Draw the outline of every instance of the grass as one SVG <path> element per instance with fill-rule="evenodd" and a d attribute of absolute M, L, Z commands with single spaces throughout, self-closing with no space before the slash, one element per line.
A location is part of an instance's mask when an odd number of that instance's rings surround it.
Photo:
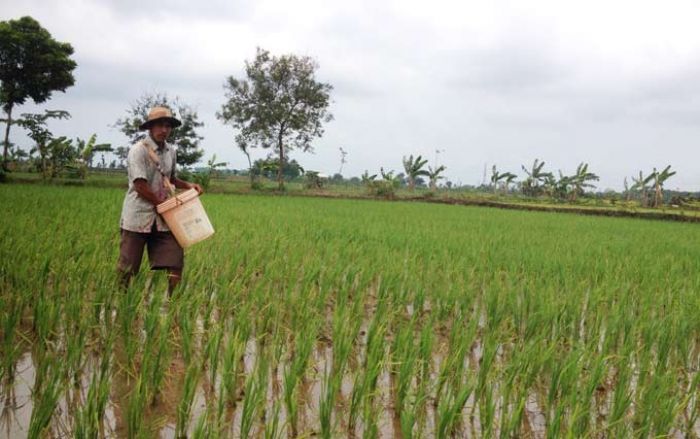
<path fill-rule="evenodd" d="M 177 436 L 218 437 L 347 436 L 351 437 L 514 436 L 699 436 L 700 357 L 700 230 L 695 224 L 673 223 L 403 202 L 206 194 L 203 201 L 216 230 L 214 237 L 187 250 L 184 282 L 170 301 L 165 295 L 166 277 L 142 272 L 126 293 L 118 289 L 115 270 L 119 239 L 118 220 L 123 190 L 14 184 L 0 186 L 0 199 L 9 212 L 0 226 L 0 391 L 7 395 L 24 379 L 32 390 L 30 419 L 9 421 L 9 432 L 36 436 L 152 435 L 167 428 Z M 17 361 L 29 351 L 34 374 L 16 368 Z M 69 405 L 75 388 L 84 403 Z"/>

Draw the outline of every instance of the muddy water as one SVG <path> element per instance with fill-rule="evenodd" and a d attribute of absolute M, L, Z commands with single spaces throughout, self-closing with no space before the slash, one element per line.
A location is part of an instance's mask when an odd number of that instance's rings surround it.
<path fill-rule="evenodd" d="M 28 349 L 18 358 L 14 382 L 3 384 L 0 390 L 0 438 L 21 438 L 27 436 L 32 413 L 32 389 L 34 385 L 36 365 L 33 353 Z M 169 360 L 161 393 L 144 410 L 144 430 L 154 437 L 175 438 L 178 405 L 182 395 L 186 368 L 184 360 L 177 352 Z M 320 434 L 319 412 L 325 372 L 332 367 L 333 346 L 327 341 L 319 341 L 304 380 L 299 384 L 299 436 L 308 437 Z M 101 437 L 127 437 L 126 412 L 135 384 L 133 372 L 129 372 L 122 354 L 116 348 L 111 370 L 111 388 L 102 426 Z M 99 357 L 92 355 L 87 358 L 77 386 L 71 386 L 63 392 L 53 416 L 48 436 L 58 438 L 72 437 L 74 416 L 86 399 L 91 376 L 99 364 Z M 273 364 L 265 395 L 267 403 L 264 413 L 258 413 L 252 433 L 253 437 L 262 437 L 265 426 L 270 423 L 275 413 L 278 419 L 280 437 L 290 437 L 291 433 L 286 425 L 287 415 L 282 399 L 283 373 L 286 366 L 283 359 L 277 364 Z M 401 438 L 400 415 L 394 409 L 393 379 L 386 366 L 379 377 L 374 406 L 377 411 L 379 437 Z M 365 426 L 360 418 L 353 431 L 349 431 L 347 416 L 356 370 L 362 363 L 358 353 L 351 357 L 334 408 L 333 437 L 361 437 Z M 546 436 L 547 416 L 540 402 L 546 395 L 532 391 L 527 396 L 521 429 L 523 437 L 542 438 Z M 197 421 L 208 413 L 207 406 L 215 408 L 220 380 L 211 383 L 208 369 L 201 374 L 192 405 L 189 432 L 190 437 Z M 472 393 L 461 411 L 455 437 L 482 437 L 485 428 L 480 423 L 479 405 Z M 239 397 L 225 413 L 225 436 L 239 437 L 243 403 L 243 378 L 238 384 Z M 612 391 L 599 390 L 591 416 L 596 427 L 602 430 L 612 402 Z M 260 346 L 254 339 L 246 343 L 245 354 L 241 360 L 244 376 L 254 374 Z M 436 429 L 436 402 L 430 399 L 425 405 L 424 418 L 421 424 L 422 437 L 434 437 Z M 467 368 L 477 373 L 483 352 L 480 343 L 476 342 L 465 359 Z M 433 358 L 430 380 L 434 382 L 445 355 L 438 350 Z M 495 427 L 500 425 L 501 406 L 496 409 Z M 680 431 L 674 430 L 671 437 L 684 437 Z M 696 434 L 700 435 L 700 423 L 695 426 Z M 497 384 L 493 391 L 498 394 Z"/>

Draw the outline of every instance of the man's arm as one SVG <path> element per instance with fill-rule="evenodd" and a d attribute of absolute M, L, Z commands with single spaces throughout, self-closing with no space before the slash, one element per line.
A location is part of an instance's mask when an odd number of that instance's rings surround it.
<path fill-rule="evenodd" d="M 171 183 L 177 188 L 180 189 L 191 189 L 193 188 L 197 190 L 198 194 L 202 195 L 203 191 L 203 190 L 199 184 L 194 183 L 190 183 L 173 176 L 173 177 L 170 178 Z"/>
<path fill-rule="evenodd" d="M 138 195 L 146 200 L 155 206 L 166 200 L 165 199 L 161 199 L 153 192 L 145 179 L 138 178 L 133 181 L 133 186 Z"/>

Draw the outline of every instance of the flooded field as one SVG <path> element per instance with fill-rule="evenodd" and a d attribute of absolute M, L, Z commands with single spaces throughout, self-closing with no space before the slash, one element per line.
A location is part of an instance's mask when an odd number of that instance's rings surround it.
<path fill-rule="evenodd" d="M 700 229 L 697 225 L 412 203 L 205 195 L 203 201 L 216 230 L 214 237 L 187 250 L 184 281 L 171 299 L 167 297 L 165 275 L 143 271 L 126 292 L 117 287 L 115 272 L 121 190 L 0 185 L 0 201 L 11 209 L 0 231 L 0 437 L 452 437 L 699 437 L 700 429 Z"/>

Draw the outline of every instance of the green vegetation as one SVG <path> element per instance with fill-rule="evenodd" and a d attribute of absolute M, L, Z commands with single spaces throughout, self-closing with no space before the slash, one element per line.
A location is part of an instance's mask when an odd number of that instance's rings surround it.
<path fill-rule="evenodd" d="M 283 197 L 205 195 L 204 202 L 217 234 L 187 251 L 186 278 L 168 303 L 165 276 L 143 272 L 127 293 L 116 288 L 117 224 L 123 190 L 12 184 L 0 186 L 0 201 L 13 212 L 0 225 L 0 391 L 3 410 L 25 411 L 19 416 L 2 417 L 3 431 L 35 437 L 93 437 L 97 434 L 149 437 L 158 431 L 201 437 L 283 437 L 287 434 L 360 437 L 394 436 L 615 437 L 699 436 L 700 432 L 700 313 L 700 230 L 693 224 L 618 219 L 416 203 Z"/>
<path fill-rule="evenodd" d="M 167 141 L 177 148 L 177 164 L 182 167 L 191 166 L 197 163 L 204 155 L 204 150 L 199 146 L 203 138 L 197 131 L 205 125 L 199 119 L 199 115 L 195 108 L 188 104 L 178 97 L 171 99 L 164 93 L 144 93 L 131 104 L 124 117 L 117 120 L 114 125 L 128 139 L 125 143 L 129 145 L 140 137 L 145 136 L 146 132 L 139 129 L 140 125 L 146 120 L 150 109 L 157 106 L 169 108 L 182 125 L 173 129 Z M 125 159 L 128 149 L 123 152 Z"/>
<path fill-rule="evenodd" d="M 331 85 L 317 81 L 315 75 L 318 65 L 312 57 L 289 54 L 278 56 L 271 55 L 269 51 L 258 48 L 254 60 L 245 62 L 246 77 L 242 79 L 230 76 L 225 80 L 226 100 L 217 116 L 224 123 L 232 126 L 236 130 L 235 143 L 247 156 L 250 165 L 249 149 L 255 147 L 272 148 L 279 158 L 278 164 L 286 164 L 288 152 L 294 149 L 300 149 L 306 152 L 312 150 L 312 140 L 323 135 L 323 124 L 332 120 L 332 116 L 329 112 Z M 278 189 L 284 189 L 283 166 L 278 166 L 277 171 Z"/>
<path fill-rule="evenodd" d="M 12 114 L 14 108 L 30 99 L 36 104 L 40 104 L 50 99 L 54 91 L 64 91 L 74 83 L 73 71 L 78 64 L 70 58 L 74 51 L 71 44 L 57 41 L 33 17 L 25 16 L 16 20 L 0 21 L 0 105 L 5 114 L 5 129 L 2 167 L 6 168 L 11 145 L 9 138 L 10 129 L 13 123 Z"/>

